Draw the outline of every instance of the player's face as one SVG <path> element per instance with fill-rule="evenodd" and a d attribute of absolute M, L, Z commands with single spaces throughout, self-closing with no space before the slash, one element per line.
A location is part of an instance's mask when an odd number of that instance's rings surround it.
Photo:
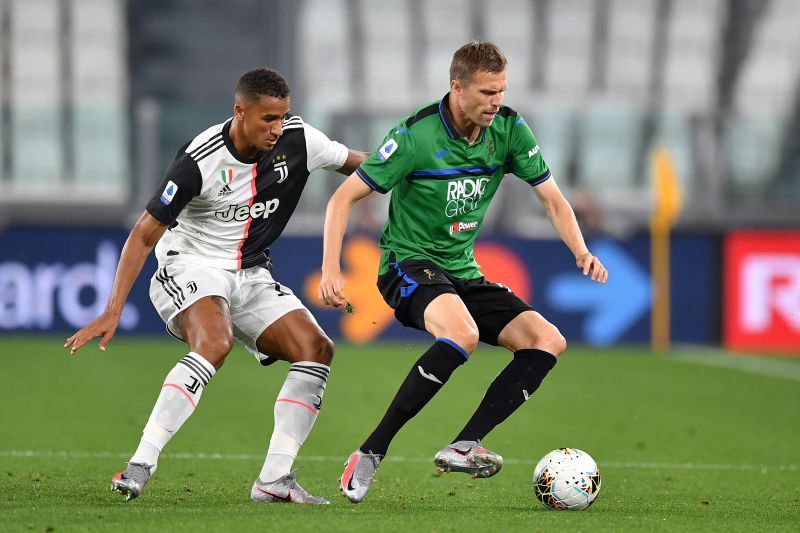
<path fill-rule="evenodd" d="M 451 87 L 451 94 L 455 95 L 458 106 L 467 120 L 481 127 L 489 127 L 503 102 L 504 94 L 508 87 L 506 71 L 495 73 L 484 71 L 478 71 L 467 84 L 462 84 L 457 81 L 453 81 Z"/>
<path fill-rule="evenodd" d="M 284 99 L 266 95 L 262 95 L 256 100 L 249 101 L 236 105 L 235 110 L 236 116 L 242 123 L 244 136 L 247 142 L 258 151 L 268 151 L 272 149 L 283 132 L 283 121 L 290 109 L 290 99 L 287 95 Z"/>

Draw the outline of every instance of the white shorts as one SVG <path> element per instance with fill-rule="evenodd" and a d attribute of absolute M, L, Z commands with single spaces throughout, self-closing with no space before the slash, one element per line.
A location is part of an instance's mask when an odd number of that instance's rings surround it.
<path fill-rule="evenodd" d="M 176 316 L 201 298 L 209 296 L 221 296 L 228 302 L 233 326 L 234 337 L 239 341 L 264 365 L 275 361 L 257 350 L 256 341 L 264 330 L 288 312 L 305 307 L 292 291 L 274 280 L 268 269 L 259 266 L 237 271 L 232 271 L 204 265 L 187 263 L 173 263 L 160 266 L 151 279 L 149 294 L 152 302 L 164 322 L 169 333 L 183 342 Z"/>

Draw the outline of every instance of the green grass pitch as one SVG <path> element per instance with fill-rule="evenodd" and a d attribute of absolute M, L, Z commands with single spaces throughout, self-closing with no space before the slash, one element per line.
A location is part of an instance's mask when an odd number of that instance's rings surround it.
<path fill-rule="evenodd" d="M 196 413 L 167 447 L 155 476 L 141 497 L 128 503 L 109 491 L 110 476 L 121 470 L 134 449 L 165 374 L 186 351 L 179 342 L 118 337 L 103 354 L 90 344 L 72 359 L 61 347 L 61 338 L 0 338 L 0 529 L 4 531 L 256 531 L 782 531 L 800 531 L 800 359 L 730 357 L 712 349 L 679 350 L 668 356 L 653 356 L 643 349 L 571 349 L 528 403 L 485 439 L 484 444 L 507 458 L 503 470 L 492 479 L 474 480 L 460 474 L 437 476 L 431 460 L 435 452 L 454 437 L 479 402 L 484 390 L 509 358 L 505 351 L 482 346 L 441 392 L 396 438 L 365 502 L 354 506 L 338 494 L 337 482 L 345 458 L 373 428 L 424 344 L 383 344 L 359 347 L 339 345 L 320 418 L 296 462 L 300 482 L 310 491 L 332 500 L 331 506 L 256 505 L 249 502 L 249 489 L 261 466 L 271 430 L 273 401 L 289 367 L 283 362 L 263 369 L 238 346 L 209 386 Z M 548 451 L 561 446 L 579 447 L 593 455 L 601 468 L 603 488 L 595 505 L 585 512 L 549 512 L 534 499 L 531 483 L 532 466 Z"/>

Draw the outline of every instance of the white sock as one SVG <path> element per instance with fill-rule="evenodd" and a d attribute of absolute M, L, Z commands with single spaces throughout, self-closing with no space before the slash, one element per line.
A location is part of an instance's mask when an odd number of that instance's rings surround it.
<path fill-rule="evenodd" d="M 274 428 L 266 458 L 259 477 L 262 482 L 270 482 L 288 474 L 299 450 L 312 428 L 320 409 L 330 367 L 323 364 L 312 362 L 300 362 L 292 364 L 283 386 L 278 395 L 274 409 Z"/>
<path fill-rule="evenodd" d="M 139 446 L 129 461 L 152 465 L 152 472 L 155 472 L 159 455 L 167 443 L 194 411 L 205 387 L 216 372 L 212 364 L 196 352 L 191 352 L 181 359 L 167 375 L 158 398 L 144 430 Z"/>

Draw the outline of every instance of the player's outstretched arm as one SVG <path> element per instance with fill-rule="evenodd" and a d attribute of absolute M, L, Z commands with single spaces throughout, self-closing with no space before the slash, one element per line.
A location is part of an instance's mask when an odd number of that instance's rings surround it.
<path fill-rule="evenodd" d="M 333 307 L 343 307 L 347 302 L 344 292 L 344 282 L 340 268 L 341 248 L 351 209 L 354 204 L 371 193 L 372 189 L 363 182 L 356 174 L 351 174 L 339 187 L 328 202 L 324 226 L 322 272 L 319 290 L 319 297 L 322 302 Z"/>
<path fill-rule="evenodd" d="M 344 164 L 337 172 L 348 176 L 352 174 L 371 153 L 348 149 L 348 156 Z"/>
<path fill-rule="evenodd" d="M 605 284 L 609 273 L 596 256 L 591 253 L 585 243 L 573 210 L 553 179 L 549 179 L 534 187 L 535 193 L 545 207 L 548 216 L 559 236 L 573 253 L 576 259 L 576 266 L 582 271 L 583 275 L 589 275 L 593 281 Z"/>
<path fill-rule="evenodd" d="M 99 348 L 103 352 L 112 338 L 116 330 L 125 301 L 149 254 L 168 227 L 157 220 L 151 215 L 145 211 L 140 217 L 130 234 L 122 250 L 111 292 L 104 312 L 95 320 L 68 338 L 64 346 L 70 349 L 71 356 L 83 345 L 95 337 L 101 337 Z"/>

